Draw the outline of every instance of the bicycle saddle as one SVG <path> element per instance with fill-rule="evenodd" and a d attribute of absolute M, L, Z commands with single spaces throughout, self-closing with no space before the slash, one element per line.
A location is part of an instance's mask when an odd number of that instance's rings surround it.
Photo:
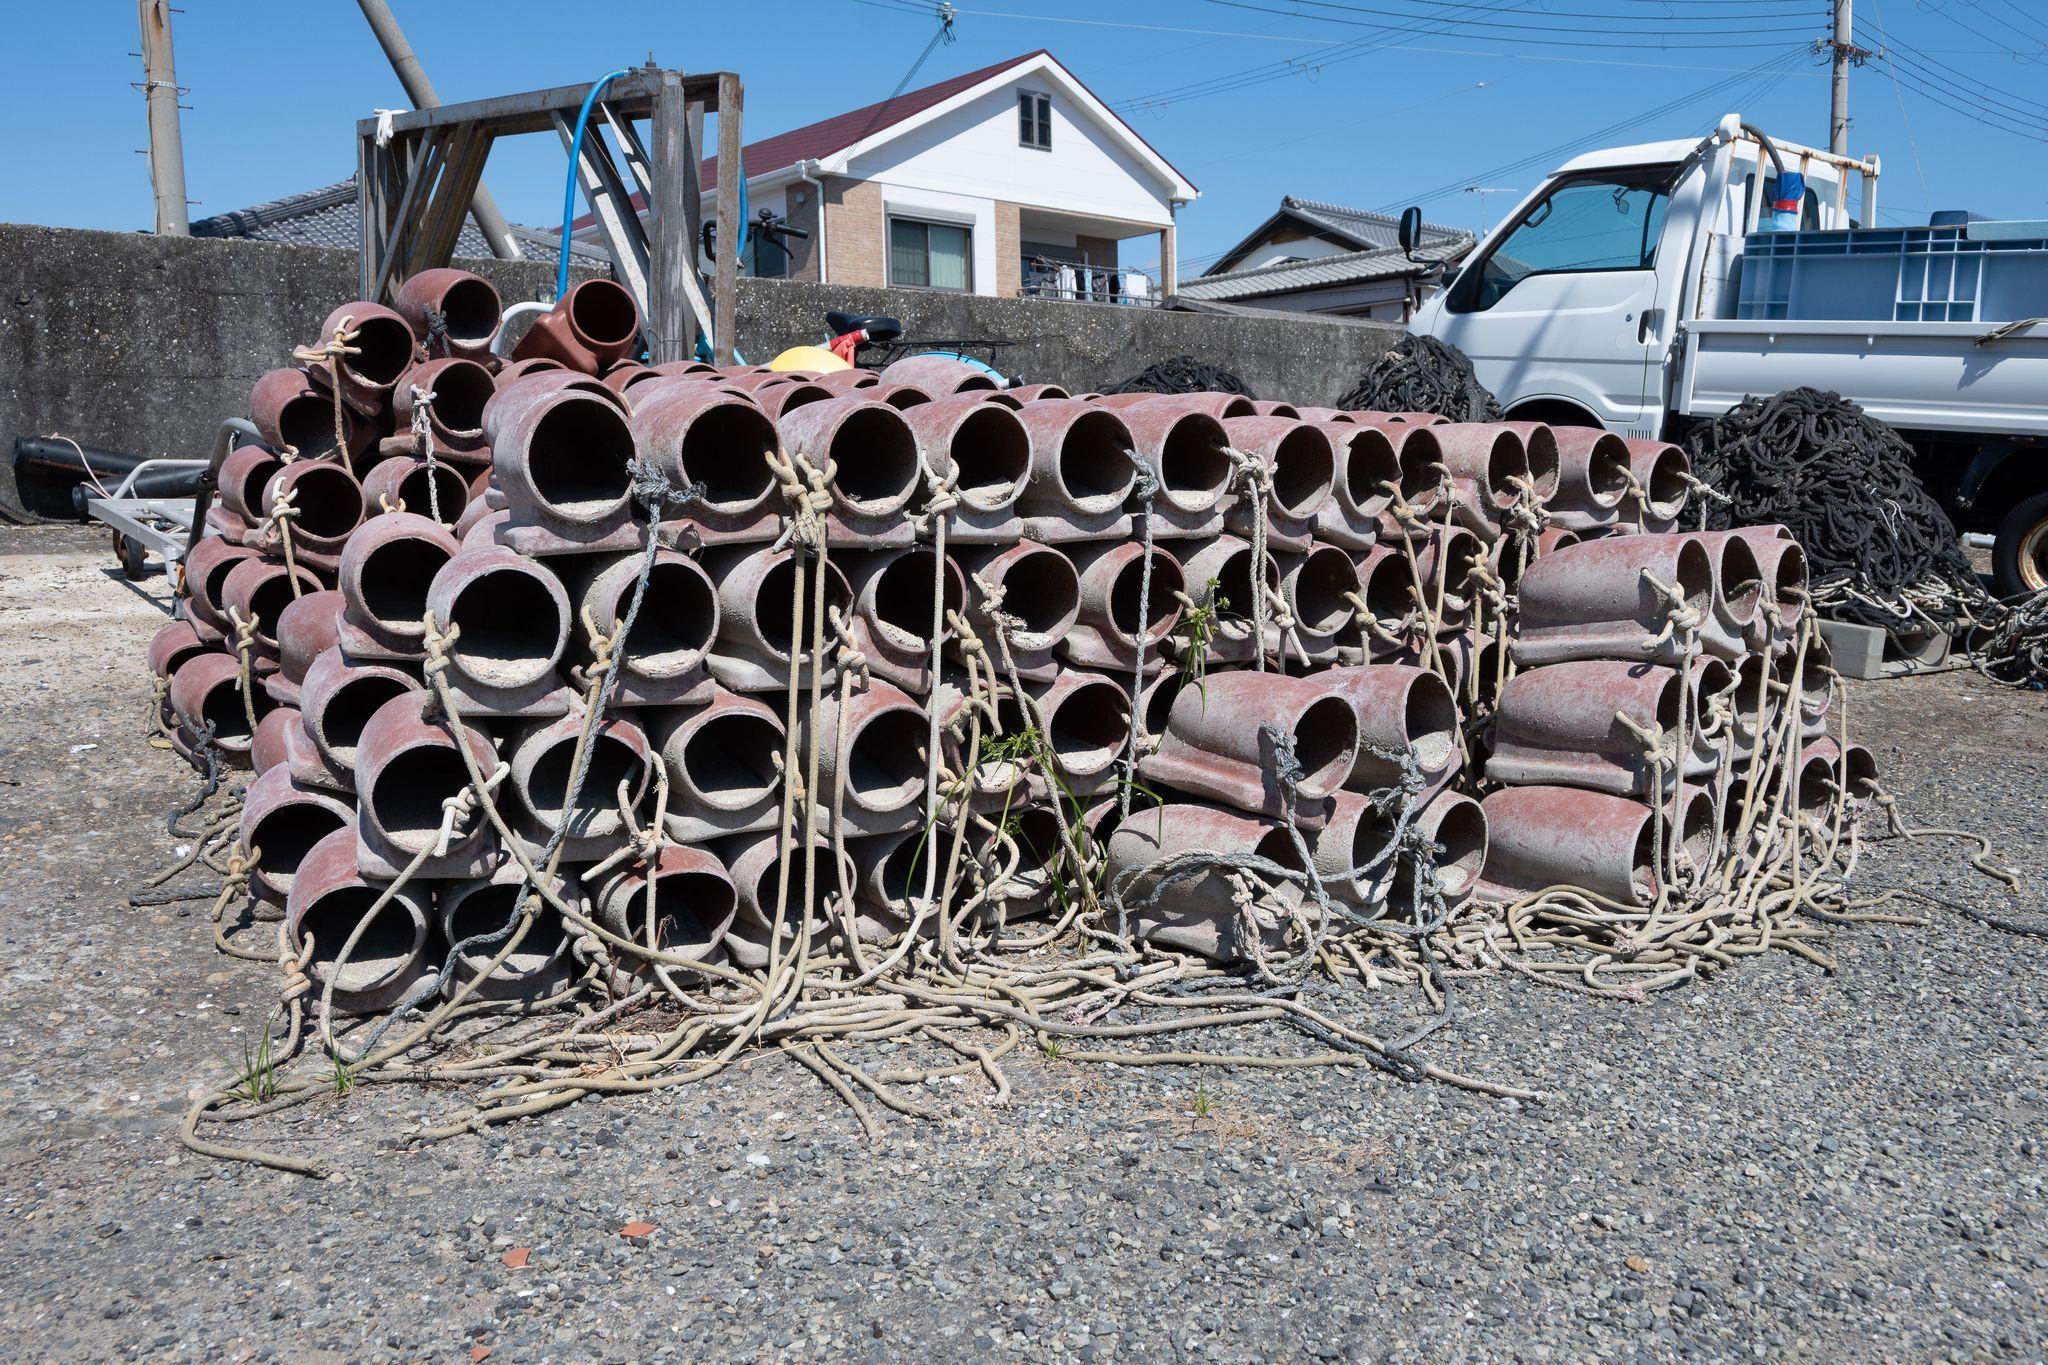
<path fill-rule="evenodd" d="M 870 340 L 880 342 L 891 340 L 901 335 L 902 326 L 898 318 L 882 315 L 863 315 L 829 310 L 826 315 L 826 322 L 834 335 L 842 335 L 863 329 L 867 331 Z"/>

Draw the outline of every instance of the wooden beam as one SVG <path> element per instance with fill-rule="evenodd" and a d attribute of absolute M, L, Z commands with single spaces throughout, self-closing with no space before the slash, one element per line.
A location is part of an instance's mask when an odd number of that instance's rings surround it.
<path fill-rule="evenodd" d="M 371 289 L 364 294 L 367 301 L 384 302 L 388 292 L 396 288 L 395 273 L 413 230 L 413 220 L 419 208 L 424 190 L 438 173 L 439 156 L 444 140 L 443 130 L 435 129 L 420 138 L 407 138 L 402 143 L 395 140 L 387 150 L 387 155 L 395 148 L 402 152 L 405 187 L 392 220 L 391 230 L 383 244 L 383 251 Z"/>
<path fill-rule="evenodd" d="M 690 240 L 685 201 L 688 185 L 684 172 L 689 152 L 686 99 L 679 72 L 665 72 L 654 99 L 652 122 L 653 156 L 648 195 L 652 248 L 649 288 L 650 356 L 655 363 L 689 359 L 696 339 L 685 288 L 696 268 L 694 243 Z"/>
<path fill-rule="evenodd" d="M 474 124 L 453 129 L 439 180 L 434 187 L 432 200 L 423 213 L 420 230 L 414 235 L 407 257 L 407 275 L 446 264 L 451 258 L 463 224 L 468 220 L 477 184 L 481 184 L 482 170 L 493 138 Z"/>
<path fill-rule="evenodd" d="M 738 321 L 737 281 L 738 275 L 739 199 L 744 172 L 741 162 L 743 102 L 742 84 L 736 74 L 723 72 L 717 74 L 717 101 L 719 142 L 716 223 L 717 260 L 715 266 L 713 307 L 715 320 L 714 361 L 721 366 L 734 363 Z"/>
<path fill-rule="evenodd" d="M 578 110 L 591 87 L 584 83 L 394 113 L 390 124 L 395 133 L 411 133 L 465 122 L 482 121 L 494 124 L 492 130 L 497 136 L 547 130 L 557 112 Z M 662 73 L 642 66 L 614 79 L 606 89 L 605 99 L 631 117 L 647 117 Z M 715 106 L 720 96 L 719 79 L 731 73 L 702 73 L 682 75 L 686 96 Z M 376 118 L 359 120 L 359 130 L 375 128 Z"/>

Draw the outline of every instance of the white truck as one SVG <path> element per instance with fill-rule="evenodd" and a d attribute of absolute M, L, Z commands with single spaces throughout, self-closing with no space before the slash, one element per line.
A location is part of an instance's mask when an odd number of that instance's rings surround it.
<path fill-rule="evenodd" d="M 1848 208 L 1849 175 L 1861 177 L 1861 222 L 1874 221 L 1879 164 L 1774 141 L 1731 114 L 1705 140 L 1650 143 L 1583 154 L 1556 170 L 1475 247 L 1459 270 L 1420 310 L 1408 330 L 1459 346 L 1511 417 L 1681 441 L 1689 424 L 1724 413 L 1745 398 L 1805 386 L 1842 393 L 1897 430 L 1915 447 L 1921 479 L 1966 529 L 1993 530 L 1994 588 L 2003 594 L 2048 587 L 2048 315 L 2048 241 L 2048 225 L 1971 222 L 1954 228 L 1856 230 Z M 1795 231 L 1759 234 L 1783 170 L 1804 175 Z M 1403 243 L 1411 249 L 1421 215 L 1404 214 Z"/>

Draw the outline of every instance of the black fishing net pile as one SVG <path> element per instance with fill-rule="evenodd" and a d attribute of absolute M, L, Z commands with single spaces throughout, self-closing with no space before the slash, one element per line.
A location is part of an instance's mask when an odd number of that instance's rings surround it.
<path fill-rule="evenodd" d="M 1468 357 L 1456 347 L 1432 337 L 1407 335 L 1391 350 L 1368 366 L 1353 389 L 1338 400 L 1337 407 L 1353 410 L 1436 413 L 1454 422 L 1502 421 L 1504 413 L 1496 398 L 1478 380 Z"/>
<path fill-rule="evenodd" d="M 1126 379 L 1099 390 L 1106 394 L 1139 393 L 1181 394 L 1203 392 L 1227 392 L 1251 398 L 1257 397 L 1239 376 L 1191 356 L 1181 355 L 1158 361 Z"/>
<path fill-rule="evenodd" d="M 1709 528 L 1780 523 L 1789 528 L 1807 553 L 1813 598 L 1825 616 L 1896 630 L 1934 623 L 1951 632 L 1986 600 L 1951 521 L 1911 471 L 1912 450 L 1897 433 L 1837 394 L 1802 387 L 1765 398 L 1749 397 L 1726 414 L 1691 431 L 1687 445 L 1695 474 L 1732 501 L 1709 500 Z"/>

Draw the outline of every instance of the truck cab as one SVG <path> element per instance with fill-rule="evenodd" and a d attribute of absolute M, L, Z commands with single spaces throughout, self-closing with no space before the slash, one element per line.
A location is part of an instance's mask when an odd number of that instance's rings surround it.
<path fill-rule="evenodd" d="M 1872 231 L 1880 165 L 1770 138 L 1731 113 L 1707 137 L 1599 150 L 1568 161 L 1514 207 L 1416 315 L 1408 330 L 1458 346 L 1511 419 L 1603 428 L 1628 437 L 1672 439 L 1744 400 L 1804 386 L 1841 393 L 1901 433 L 1915 449 L 1919 476 L 1965 529 L 1995 530 L 1993 588 L 2004 594 L 2048 588 L 2048 405 L 2048 224 L 1965 222 Z M 1950 292 L 1931 308 L 1911 277 L 1954 260 L 1952 280 L 2003 278 L 1996 303 L 1988 286 Z M 1859 263 L 1854 287 L 1752 297 L 1801 271 L 1814 280 L 1852 256 Z M 1744 275 L 1745 244 L 1770 256 Z M 1849 188 L 1860 178 L 1859 210 L 1851 216 Z M 1780 197 L 1796 173 L 1804 189 Z"/>

